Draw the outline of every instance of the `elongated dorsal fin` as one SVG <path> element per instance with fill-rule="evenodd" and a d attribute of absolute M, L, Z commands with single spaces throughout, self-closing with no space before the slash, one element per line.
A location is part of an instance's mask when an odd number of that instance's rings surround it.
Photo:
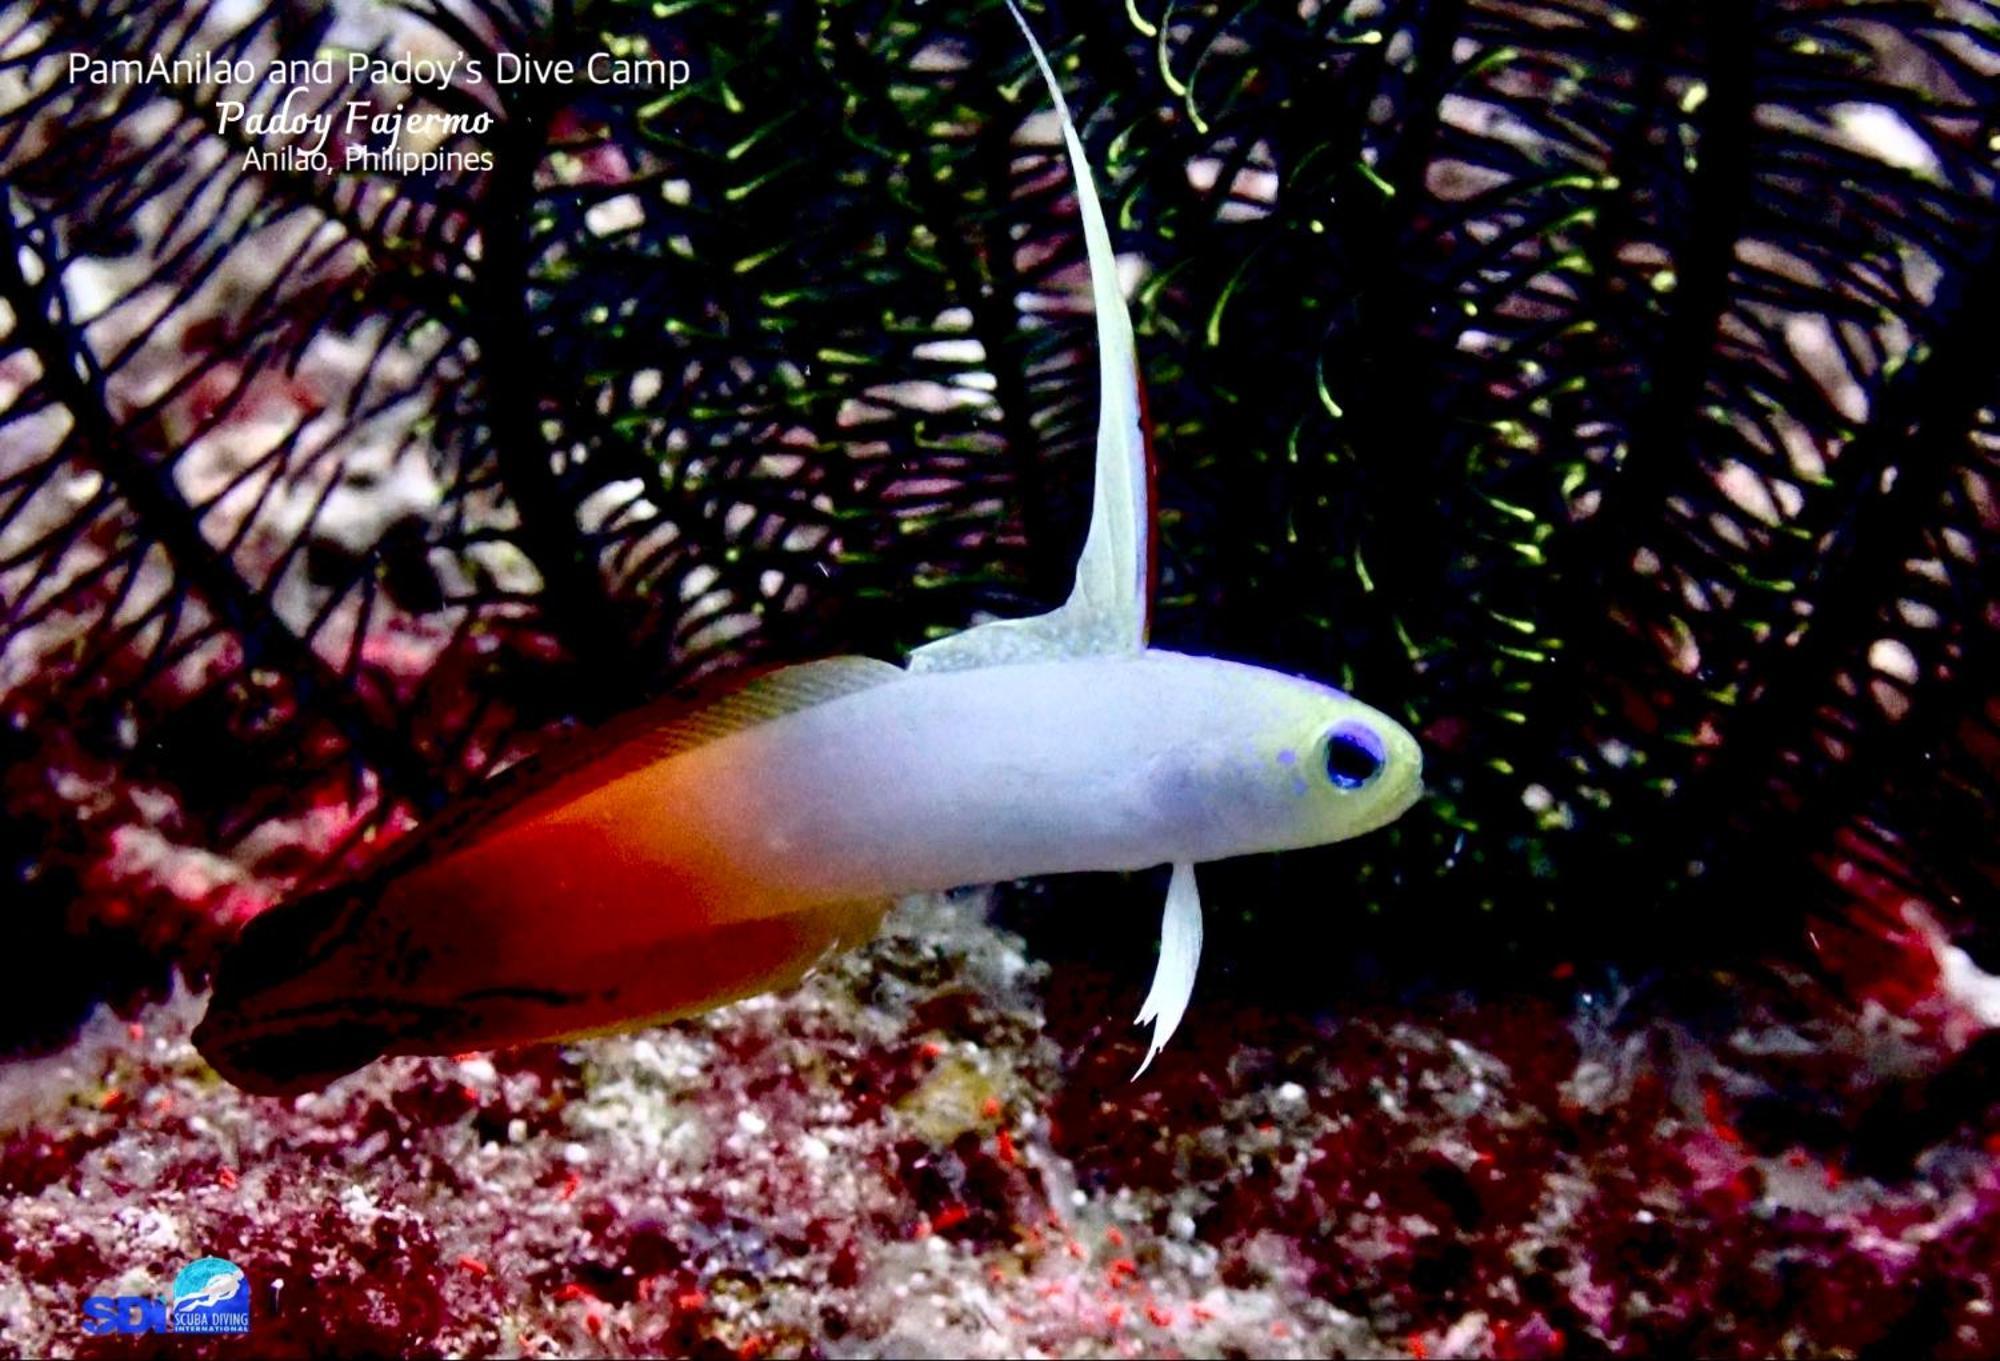
<path fill-rule="evenodd" d="M 946 670 L 1073 656 L 1137 652 L 1146 647 L 1152 576 L 1152 477 L 1132 322 L 1119 284 L 1108 230 L 1082 143 L 1050 64 L 1022 14 L 1009 0 L 1009 7 L 1023 31 L 1056 106 L 1076 186 L 1085 237 L 1095 311 L 1100 378 L 1100 407 L 1092 514 L 1071 594 L 1060 608 L 1036 617 L 985 623 L 914 650 L 908 663 L 913 671 Z"/>

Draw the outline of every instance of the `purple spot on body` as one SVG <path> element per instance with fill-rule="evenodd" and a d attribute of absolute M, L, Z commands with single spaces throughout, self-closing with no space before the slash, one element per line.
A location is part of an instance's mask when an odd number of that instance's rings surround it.
<path fill-rule="evenodd" d="M 1296 763 L 1297 757 L 1296 752 L 1291 749 L 1285 749 L 1278 752 L 1277 760 L 1281 765 L 1290 766 Z"/>
<path fill-rule="evenodd" d="M 1303 796 L 1308 792 L 1309 787 L 1307 783 L 1304 779 L 1295 777 L 1293 784 L 1294 795 Z"/>

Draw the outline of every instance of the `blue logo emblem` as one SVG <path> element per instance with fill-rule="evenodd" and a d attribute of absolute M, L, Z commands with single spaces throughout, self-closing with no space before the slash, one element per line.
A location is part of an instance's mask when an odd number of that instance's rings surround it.
<path fill-rule="evenodd" d="M 170 1330 L 179 1333 L 244 1334 L 249 1331 L 249 1283 L 243 1270 L 226 1259 L 203 1256 L 182 1269 L 175 1278 L 170 1316 Z"/>
<path fill-rule="evenodd" d="M 175 1278 L 171 1298 L 91 1296 L 83 1305 L 83 1327 L 91 1335 L 167 1332 L 193 1334 L 247 1334 L 250 1329 L 250 1290 L 246 1272 L 226 1259 L 203 1256 L 182 1269 Z"/>

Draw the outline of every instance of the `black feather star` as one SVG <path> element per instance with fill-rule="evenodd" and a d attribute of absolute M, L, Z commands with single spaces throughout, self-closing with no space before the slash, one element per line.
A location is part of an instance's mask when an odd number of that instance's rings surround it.
<path fill-rule="evenodd" d="M 659 5 L 414 4 L 241 7 L 144 0 L 14 9 L 0 38 L 0 588 L 8 773 L 0 846 L 34 889 L 17 908 L 52 952 L 87 918 L 59 1016 L 147 981 L 154 958 L 201 955 L 154 907 L 195 899 L 223 922 L 298 881 L 337 873 L 378 830 L 421 818 L 562 723 L 599 719 L 679 681 L 762 657 L 904 649 L 988 611 L 1017 614 L 1058 597 L 1082 530 L 1095 378 L 1070 190 L 1015 31 L 996 2 Z M 1995 886 L 2000 508 L 2000 255 L 2000 26 L 1976 3 L 1305 3 L 1141 4 L 1048 14 L 1129 266 L 1164 484 L 1162 643 L 1295 667 L 1401 711 L 1426 737 L 1433 798 L 1385 837 L 1235 871 L 1241 901 L 1332 901 L 1356 945 L 1408 930 L 1511 960 L 1537 948 L 1708 947 L 1717 930 L 1921 904 L 1982 954 L 2000 922 L 1973 909 Z M 490 125 L 442 144 L 493 167 L 406 174 L 274 168 L 218 102 L 271 113 L 285 86 L 71 80 L 70 57 L 272 59 L 331 51 L 572 55 L 614 47 L 688 62 L 687 85 L 307 86 L 294 108 L 403 104 Z M 47 1007 L 9 1024 L 14 1039 L 49 1031 Z"/>

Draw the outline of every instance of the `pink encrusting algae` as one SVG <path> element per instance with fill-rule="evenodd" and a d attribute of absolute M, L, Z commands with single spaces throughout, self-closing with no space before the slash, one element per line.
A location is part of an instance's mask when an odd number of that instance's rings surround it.
<path fill-rule="evenodd" d="M 1554 1356 L 1643 1351 L 1751 1356 L 1910 1347 L 1949 1357 L 2000 1349 L 2000 1104 L 1979 1078 L 1981 1042 L 1952 1057 L 1922 1027 L 1776 974 L 1733 979 L 1741 1023 L 1723 1040 L 1565 987 L 1499 999 L 1448 998 L 1317 1021 L 1215 994 L 1181 1047 L 1132 1085 L 1131 981 L 1080 963 L 1038 967 L 968 899 L 906 904 L 882 939 L 799 988 L 651 1033 L 561 1047 L 376 1064 L 317 1096 L 251 1099 L 216 1081 L 185 1040 L 199 1000 L 182 994 L 128 1022 L 101 1015 L 68 1051 L 7 1073 L 0 1254 L 0 1346 L 17 1353 L 128 1355 L 135 1345 L 84 1336 L 79 1301 L 91 1292 L 155 1292 L 193 1255 L 224 1253 L 250 1274 L 258 1354 L 421 1354 Z M 1958 1113 L 1902 1118 L 1932 1096 Z M 175 1355 L 230 1345 L 171 1339 Z"/>

